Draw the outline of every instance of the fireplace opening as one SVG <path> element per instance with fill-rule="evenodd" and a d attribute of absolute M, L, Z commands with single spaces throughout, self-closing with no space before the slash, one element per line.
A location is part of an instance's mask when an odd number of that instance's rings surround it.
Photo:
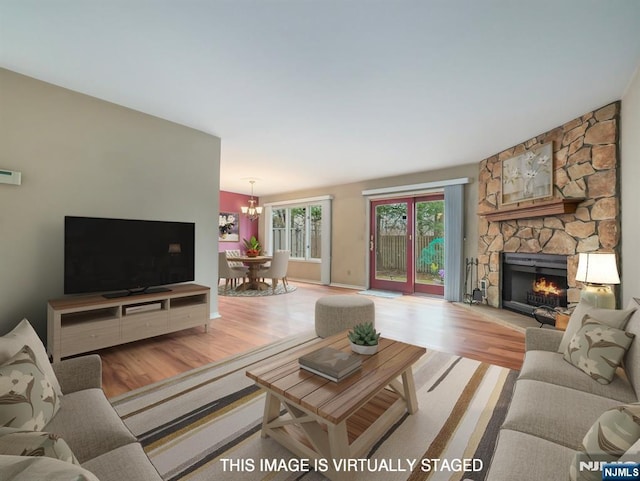
<path fill-rule="evenodd" d="M 501 257 L 502 283 L 501 303 L 503 308 L 531 316 L 538 307 L 548 307 L 552 309 L 567 307 L 567 279 L 566 256 L 546 254 L 535 254 L 503 253 Z"/>

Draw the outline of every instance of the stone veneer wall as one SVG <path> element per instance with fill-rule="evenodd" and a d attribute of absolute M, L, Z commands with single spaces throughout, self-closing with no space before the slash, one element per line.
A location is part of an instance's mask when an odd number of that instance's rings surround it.
<path fill-rule="evenodd" d="M 581 284 L 575 281 L 579 252 L 615 252 L 620 260 L 620 216 L 618 166 L 620 101 L 586 114 L 550 131 L 537 136 L 480 162 L 479 171 L 479 244 L 478 249 L 479 279 L 487 279 L 487 303 L 495 307 L 500 307 L 500 252 L 514 252 L 560 254 L 568 256 L 568 301 L 570 305 L 579 301 Z M 586 198 L 578 206 L 575 214 L 571 214 L 494 222 L 488 222 L 482 214 L 500 211 L 501 161 L 547 142 L 553 142 L 554 198 Z M 548 198 L 519 203 L 518 208 L 552 200 Z"/>

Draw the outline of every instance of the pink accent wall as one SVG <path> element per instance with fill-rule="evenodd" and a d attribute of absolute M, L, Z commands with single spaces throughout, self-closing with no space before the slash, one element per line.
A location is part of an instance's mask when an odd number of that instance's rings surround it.
<path fill-rule="evenodd" d="M 244 247 L 243 238 L 249 239 L 252 235 L 258 237 L 258 221 L 251 221 L 241 214 L 241 206 L 247 205 L 251 196 L 224 191 L 220 191 L 219 201 L 220 207 L 220 212 L 234 213 L 238 215 L 239 223 L 239 242 L 219 241 L 219 252 L 231 249 L 239 249 L 244 252 Z M 259 198 L 254 196 L 254 199 L 259 200 Z"/>

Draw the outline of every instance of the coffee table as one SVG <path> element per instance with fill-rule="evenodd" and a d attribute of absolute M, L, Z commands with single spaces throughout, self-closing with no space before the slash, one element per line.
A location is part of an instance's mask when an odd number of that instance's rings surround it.
<path fill-rule="evenodd" d="M 407 412 L 413 414 L 418 410 L 418 406 L 412 370 L 412 365 L 426 352 L 425 348 L 387 339 L 380 339 L 378 354 L 363 357 L 362 369 L 338 383 L 333 382 L 299 368 L 298 357 L 326 346 L 349 352 L 350 348 L 346 331 L 333 336 L 316 342 L 309 346 L 288 352 L 262 362 L 247 370 L 246 375 L 255 381 L 257 385 L 266 391 L 266 397 L 262 427 L 262 437 L 271 437 L 299 457 L 312 460 L 328 459 L 329 470 L 321 473 L 334 481 L 348 480 L 352 473 L 333 469 L 333 460 L 365 457 L 370 448 Z M 282 406 L 287 411 L 281 416 Z"/>

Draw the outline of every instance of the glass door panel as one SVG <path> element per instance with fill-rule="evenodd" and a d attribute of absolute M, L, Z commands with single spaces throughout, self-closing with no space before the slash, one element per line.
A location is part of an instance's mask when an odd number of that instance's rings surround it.
<path fill-rule="evenodd" d="M 395 199 L 391 201 L 380 201 L 372 202 L 372 230 L 370 239 L 371 273 L 371 287 L 375 289 L 385 289 L 406 292 L 411 292 L 410 287 L 413 282 L 413 269 L 407 268 L 411 265 L 410 258 L 412 249 L 410 243 L 412 228 L 412 206 L 410 201 L 399 199 Z"/>
<path fill-rule="evenodd" d="M 414 260 L 415 278 L 415 292 L 420 292 L 440 295 L 444 295 L 444 285 L 446 274 L 444 267 L 444 225 L 445 219 L 443 195 L 439 195 L 415 200 L 415 256 Z"/>
<path fill-rule="evenodd" d="M 444 225 L 445 219 L 443 194 L 435 194 L 417 198 L 409 198 L 372 201 L 371 206 L 370 259 L 370 285 L 372 289 L 379 289 L 410 293 L 418 292 L 444 296 L 444 284 L 447 280 L 444 265 Z"/>

